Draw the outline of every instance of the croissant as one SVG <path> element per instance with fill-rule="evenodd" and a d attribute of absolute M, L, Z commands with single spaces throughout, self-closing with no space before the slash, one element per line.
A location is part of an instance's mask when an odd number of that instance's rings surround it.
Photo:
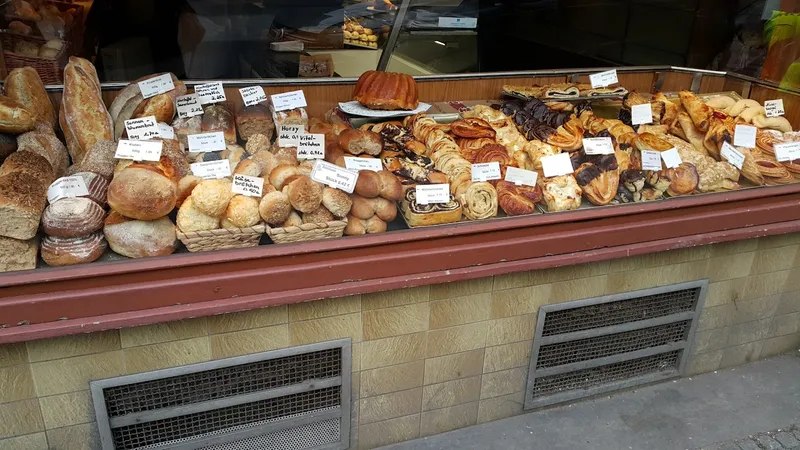
<path fill-rule="evenodd" d="M 497 193 L 499 206 L 508 216 L 514 216 L 531 214 L 536 211 L 535 204 L 542 200 L 542 189 L 538 186 L 528 186 L 522 185 L 518 186 L 513 183 L 507 181 L 501 180 L 495 186 Z"/>
<path fill-rule="evenodd" d="M 690 91 L 680 91 L 679 95 L 682 104 L 687 111 L 697 129 L 704 132 L 708 131 L 709 127 L 709 121 L 713 114 L 713 110 L 699 99 Z"/>

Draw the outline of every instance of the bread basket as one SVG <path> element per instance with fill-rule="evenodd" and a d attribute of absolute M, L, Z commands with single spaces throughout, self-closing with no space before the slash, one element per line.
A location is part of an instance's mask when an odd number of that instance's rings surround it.
<path fill-rule="evenodd" d="M 69 55 L 70 44 L 65 41 L 63 47 L 55 58 L 46 58 L 35 56 L 28 56 L 13 52 L 16 42 L 21 41 L 27 41 L 40 46 L 47 42 L 41 37 L 21 35 L 9 32 L 0 32 L 0 42 L 4 50 L 3 55 L 5 62 L 7 72 L 17 68 L 30 67 L 34 68 L 37 72 L 45 85 L 63 83 L 63 70 L 66 65 Z"/>
<path fill-rule="evenodd" d="M 265 224 L 260 224 L 247 228 L 217 229 L 213 230 L 184 233 L 177 229 L 177 236 L 190 252 L 196 252 L 218 250 L 253 247 L 258 246 L 261 237 L 265 230 Z"/>
<path fill-rule="evenodd" d="M 347 225 L 347 220 L 336 220 L 323 223 L 312 223 L 289 227 L 281 228 L 272 228 L 266 225 L 266 233 L 272 240 L 275 244 L 301 242 L 342 237 L 344 230 Z"/>

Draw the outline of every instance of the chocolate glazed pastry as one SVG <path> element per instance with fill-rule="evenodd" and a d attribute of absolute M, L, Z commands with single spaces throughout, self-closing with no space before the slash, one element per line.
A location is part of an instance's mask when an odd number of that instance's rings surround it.
<path fill-rule="evenodd" d="M 599 158 L 597 164 L 589 163 L 584 163 L 576 170 L 575 175 L 577 182 L 581 187 L 586 198 L 592 203 L 596 205 L 607 205 L 616 197 L 618 190 L 620 177 L 618 167 L 614 155 L 603 155 L 607 158 Z"/>

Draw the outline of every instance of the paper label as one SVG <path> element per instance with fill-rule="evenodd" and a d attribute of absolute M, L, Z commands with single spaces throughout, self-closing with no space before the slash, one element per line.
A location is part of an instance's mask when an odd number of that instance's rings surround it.
<path fill-rule="evenodd" d="M 195 94 L 189 94 L 183 96 L 177 97 L 176 101 L 177 113 L 179 118 L 188 118 L 204 114 L 198 96 Z"/>
<path fill-rule="evenodd" d="M 383 169 L 381 160 L 377 158 L 364 158 L 344 156 L 346 168 L 352 170 L 362 170 L 379 171 Z"/>
<path fill-rule="evenodd" d="M 161 154 L 163 143 L 161 140 L 147 141 L 119 140 L 115 156 L 116 159 L 130 159 L 136 161 L 159 161 Z"/>
<path fill-rule="evenodd" d="M 777 99 L 775 100 L 769 100 L 764 102 L 765 113 L 767 118 L 782 116 L 785 114 L 784 105 L 782 99 Z"/>
<path fill-rule="evenodd" d="M 226 144 L 223 132 L 211 132 L 213 133 L 193 134 L 188 136 L 189 152 L 192 153 L 214 151 L 221 151 L 226 149 Z"/>
<path fill-rule="evenodd" d="M 248 176 L 239 174 L 233 176 L 232 192 L 238 194 L 254 197 L 262 198 L 262 191 L 264 183 L 264 178 Z"/>
<path fill-rule="evenodd" d="M 549 178 L 563 175 L 572 174 L 574 171 L 570 157 L 568 153 L 560 153 L 560 154 L 542 157 L 541 161 L 545 178 Z"/>
<path fill-rule="evenodd" d="M 354 171 L 331 164 L 324 161 L 318 161 L 314 166 L 311 175 L 311 179 L 331 187 L 339 189 L 347 193 L 353 193 L 358 177 L 358 172 Z"/>
<path fill-rule="evenodd" d="M 502 177 L 499 162 L 491 162 L 487 163 L 472 164 L 472 182 L 483 182 L 493 180 L 500 180 Z"/>
<path fill-rule="evenodd" d="M 58 179 L 49 186 L 47 194 L 48 202 L 52 204 L 61 198 L 86 196 L 89 194 L 88 189 L 82 177 L 78 176 L 72 176 L 70 177 L 63 177 Z"/>
<path fill-rule="evenodd" d="M 158 123 L 159 136 L 163 139 L 175 139 L 174 128 L 168 124 L 162 123 Z"/>
<path fill-rule="evenodd" d="M 194 163 L 190 165 L 191 170 L 193 175 L 205 179 L 215 179 L 227 177 L 231 175 L 231 171 L 229 162 L 226 158 L 222 160 Z"/>
<path fill-rule="evenodd" d="M 148 116 L 146 117 L 127 120 L 124 122 L 128 138 L 131 140 L 149 140 L 156 137 L 160 137 L 160 132 L 156 120 L 154 116 Z"/>
<path fill-rule="evenodd" d="M 652 108 L 650 103 L 646 103 L 648 104 L 633 105 L 631 109 L 632 117 L 632 124 L 635 125 L 649 124 L 652 123 Z"/>
<path fill-rule="evenodd" d="M 193 91 L 197 96 L 201 105 L 216 103 L 225 101 L 226 97 L 222 82 L 215 82 L 196 86 Z"/>
<path fill-rule="evenodd" d="M 305 134 L 304 126 L 300 125 L 281 125 L 279 129 L 278 138 L 278 143 L 279 147 L 298 147 L 300 139 L 299 140 L 300 135 Z"/>
<path fill-rule="evenodd" d="M 175 89 L 171 74 L 167 73 L 162 75 L 145 80 L 137 83 L 144 99 L 152 97 L 156 95 L 165 93 Z"/>
<path fill-rule="evenodd" d="M 774 144 L 774 150 L 777 161 L 782 162 L 786 162 L 800 160 L 800 142 L 793 142 L 789 143 Z"/>
<path fill-rule="evenodd" d="M 745 155 L 737 150 L 727 142 L 723 142 L 722 148 L 720 153 L 722 158 L 726 160 L 732 165 L 741 170 L 743 166 L 745 159 Z"/>
<path fill-rule="evenodd" d="M 438 17 L 438 28 L 452 28 L 473 29 L 477 27 L 477 18 L 449 17 Z"/>
<path fill-rule="evenodd" d="M 592 88 L 600 88 L 612 85 L 618 83 L 617 71 L 613 69 L 610 70 L 589 75 Z"/>
<path fill-rule="evenodd" d="M 537 183 L 538 173 L 534 171 L 525 170 L 514 167 L 508 167 L 506 170 L 505 180 L 514 183 L 518 186 L 523 185 L 535 187 Z"/>
<path fill-rule="evenodd" d="M 673 148 L 666 151 L 661 152 L 661 157 L 665 164 L 667 168 L 675 168 L 679 166 L 682 162 L 682 160 L 676 148 Z"/>
<path fill-rule="evenodd" d="M 642 166 L 642 170 L 657 171 L 662 170 L 661 156 L 660 152 L 656 151 L 642 150 L 641 152 Z"/>
<path fill-rule="evenodd" d="M 739 147 L 752 148 L 756 148 L 756 138 L 757 128 L 753 126 L 743 125 L 736 125 L 735 129 L 734 140 L 733 145 Z"/>
<path fill-rule="evenodd" d="M 249 86 L 251 87 L 240 88 L 239 90 L 243 101 L 245 106 L 250 106 L 255 105 L 262 102 L 266 100 L 266 94 L 261 86 Z"/>
<path fill-rule="evenodd" d="M 306 107 L 307 103 L 302 90 L 301 90 L 280 94 L 276 94 L 271 96 L 273 107 L 275 111 L 281 111 L 299 108 Z"/>
<path fill-rule="evenodd" d="M 584 150 L 587 155 L 605 155 L 614 154 L 615 152 L 611 138 L 607 137 L 602 137 L 598 138 L 583 138 L 583 144 Z"/>
<path fill-rule="evenodd" d="M 297 148 L 297 159 L 324 159 L 325 155 L 325 134 L 301 134 L 299 137 L 299 144 Z"/>
<path fill-rule="evenodd" d="M 416 203 L 418 204 L 425 205 L 439 203 L 448 203 L 450 200 L 450 188 L 449 184 L 432 184 L 428 185 L 416 185 Z"/>

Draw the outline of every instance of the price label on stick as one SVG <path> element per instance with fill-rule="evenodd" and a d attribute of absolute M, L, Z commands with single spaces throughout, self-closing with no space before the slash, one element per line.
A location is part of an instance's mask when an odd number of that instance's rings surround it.
<path fill-rule="evenodd" d="M 514 167 L 507 167 L 506 172 L 505 181 L 511 182 L 518 186 L 523 185 L 535 187 L 537 183 L 538 173 L 534 171 L 525 170 Z"/>
<path fill-rule="evenodd" d="M 733 145 L 739 147 L 752 148 L 756 148 L 756 138 L 757 128 L 753 126 L 743 125 L 736 125 L 735 129 Z"/>
<path fill-rule="evenodd" d="M 584 150 L 587 155 L 608 155 L 616 153 L 611 138 L 607 137 L 601 137 L 599 138 L 583 138 L 583 144 Z"/>
<path fill-rule="evenodd" d="M 472 182 L 483 182 L 493 180 L 498 180 L 502 178 L 499 162 L 491 162 L 487 163 L 472 164 Z"/>
<path fill-rule="evenodd" d="M 264 183 L 264 178 L 248 176 L 239 174 L 233 176 L 232 192 L 238 194 L 260 198 L 261 197 Z"/>
<path fill-rule="evenodd" d="M 723 158 L 738 169 L 741 170 L 743 166 L 745 159 L 745 155 L 740 152 L 732 146 L 727 142 L 723 142 L 723 144 L 720 153 Z"/>
<path fill-rule="evenodd" d="M 656 151 L 642 150 L 641 152 L 642 164 L 642 170 L 654 171 L 658 171 L 662 170 L 661 156 L 660 152 Z"/>
<path fill-rule="evenodd" d="M 223 132 L 214 132 L 210 133 L 194 134 L 188 136 L 189 152 L 192 153 L 214 151 L 221 151 L 226 149 L 226 144 Z"/>
<path fill-rule="evenodd" d="M 635 125 L 649 124 L 653 122 L 652 113 L 652 107 L 650 103 L 645 104 L 633 105 L 631 109 L 632 119 L 632 124 Z"/>
<path fill-rule="evenodd" d="M 64 177 L 60 178 L 51 184 L 47 193 L 48 202 L 52 204 L 53 203 L 60 199 L 68 197 L 77 197 L 90 195 L 82 177 L 78 176 L 72 176 L 70 177 Z"/>
<path fill-rule="evenodd" d="M 302 90 L 299 90 L 281 94 L 276 94 L 271 96 L 273 107 L 275 111 L 281 111 L 299 108 L 306 107 L 307 103 Z"/>
<path fill-rule="evenodd" d="M 574 169 L 570 157 L 568 153 L 560 153 L 560 154 L 542 157 L 541 159 L 544 175 L 547 178 L 565 175 L 574 173 Z"/>
<path fill-rule="evenodd" d="M 325 155 L 325 134 L 301 134 L 299 137 L 299 144 L 297 148 L 297 155 L 298 159 L 324 159 Z"/>
<path fill-rule="evenodd" d="M 775 156 L 777 161 L 782 162 L 786 162 L 800 160 L 800 142 L 792 142 L 790 143 L 783 143 L 774 145 Z"/>
<path fill-rule="evenodd" d="M 428 185 L 416 185 L 416 202 L 419 204 L 424 205 L 440 203 L 448 203 L 450 200 L 450 188 L 449 184 L 432 184 Z"/>
<path fill-rule="evenodd" d="M 661 157 L 665 164 L 667 168 L 676 168 L 683 162 L 676 148 L 673 148 L 666 151 L 661 152 Z"/>
<path fill-rule="evenodd" d="M 589 75 L 592 88 L 600 88 L 609 86 L 618 83 L 617 70 L 610 70 Z"/>
<path fill-rule="evenodd" d="M 120 159 L 130 159 L 136 161 L 159 161 L 161 154 L 163 143 L 161 140 L 147 141 L 119 140 L 117 150 L 115 154 L 115 158 Z"/>
<path fill-rule="evenodd" d="M 171 75 L 168 73 L 145 80 L 137 83 L 144 99 L 145 99 L 171 91 L 175 88 Z"/>
<path fill-rule="evenodd" d="M 197 95 L 195 94 L 190 94 L 178 97 L 177 97 L 176 101 L 177 113 L 179 118 L 188 118 L 204 114 L 203 113 L 203 109 Z"/>
<path fill-rule="evenodd" d="M 336 188 L 348 193 L 353 193 L 358 177 L 358 172 L 344 168 L 322 161 L 317 161 L 311 173 L 311 179 L 331 187 Z"/>
<path fill-rule="evenodd" d="M 279 129 L 278 138 L 278 143 L 279 147 L 299 147 L 300 135 L 305 134 L 304 126 L 300 125 L 281 125 Z"/>
<path fill-rule="evenodd" d="M 262 102 L 266 100 L 266 94 L 261 86 L 249 86 L 251 87 L 240 88 L 239 90 L 243 101 L 245 106 L 250 106 L 255 105 Z"/>
<path fill-rule="evenodd" d="M 168 124 L 162 123 L 158 123 L 159 136 L 163 139 L 175 139 L 174 128 Z"/>
<path fill-rule="evenodd" d="M 783 116 L 785 113 L 783 99 L 777 99 L 775 100 L 769 100 L 764 102 L 765 114 L 768 118 Z"/>
<path fill-rule="evenodd" d="M 346 168 L 352 170 L 360 171 L 361 170 L 368 170 L 377 172 L 383 169 L 382 164 L 380 159 L 376 158 L 364 158 L 344 156 Z"/>
<path fill-rule="evenodd" d="M 160 137 L 160 131 L 158 125 L 154 116 L 148 116 L 146 117 L 127 120 L 124 122 L 128 138 L 131 140 L 149 140 L 156 137 Z"/>
<path fill-rule="evenodd" d="M 227 177 L 231 175 L 230 165 L 227 159 L 222 160 L 194 163 L 190 165 L 191 170 L 193 175 L 205 179 L 215 179 Z"/>
<path fill-rule="evenodd" d="M 222 83 L 223 82 L 215 82 L 196 86 L 194 90 L 198 98 L 201 105 L 209 104 L 226 101 L 226 97 Z"/>

